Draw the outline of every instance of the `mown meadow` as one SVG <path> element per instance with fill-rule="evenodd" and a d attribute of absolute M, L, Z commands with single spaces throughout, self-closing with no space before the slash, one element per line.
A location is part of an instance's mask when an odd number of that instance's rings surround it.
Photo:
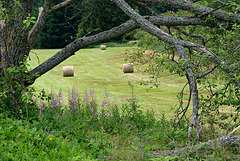
<path fill-rule="evenodd" d="M 158 88 L 149 88 L 149 86 L 139 86 L 139 80 L 149 80 L 149 75 L 136 72 L 128 74 L 122 72 L 122 64 L 125 63 L 125 54 L 131 47 L 113 47 L 103 51 L 98 48 L 83 49 L 79 51 L 73 56 L 44 75 L 35 82 L 33 86 L 34 90 L 30 90 L 22 95 L 16 95 L 17 91 L 8 90 L 8 93 L 16 103 L 10 103 L 11 107 L 20 107 L 21 111 L 17 117 L 6 112 L 0 112 L 0 160 L 71 160 L 75 161 L 86 160 L 150 160 L 154 161 L 159 160 L 238 160 L 237 156 L 239 152 L 237 148 L 225 148 L 218 146 L 220 140 L 216 142 L 216 146 L 215 150 L 210 150 L 203 153 L 198 153 L 195 151 L 179 156 L 172 157 L 160 156 L 155 159 L 151 152 L 178 149 L 187 145 L 194 145 L 198 144 L 195 134 L 189 143 L 187 134 L 188 125 L 182 121 L 181 126 L 173 128 L 174 111 L 178 103 L 177 95 L 185 84 L 186 80 L 163 71 L 163 75 Z M 29 62 L 31 68 L 42 62 L 58 50 L 33 50 Z M 74 77 L 62 77 L 62 66 L 74 66 Z M 204 141 L 210 138 L 220 138 L 223 134 L 219 132 L 217 133 L 210 133 L 205 129 L 203 129 Z"/>
<path fill-rule="evenodd" d="M 174 118 L 174 107 L 178 105 L 177 94 L 181 92 L 182 87 L 186 84 L 187 80 L 183 77 L 182 78 L 177 75 L 166 73 L 159 79 L 160 83 L 158 88 L 151 88 L 152 85 L 146 86 L 140 85 L 140 81 L 153 81 L 149 78 L 149 74 L 138 72 L 138 68 L 134 67 L 134 73 L 123 73 L 123 64 L 128 62 L 124 61 L 126 57 L 125 53 L 131 50 L 133 47 L 112 47 L 105 50 L 101 50 L 98 48 L 83 49 L 79 51 L 74 55 L 38 79 L 34 83 L 33 87 L 39 90 L 43 89 L 49 93 L 53 90 L 57 91 L 61 90 L 64 95 L 65 93 L 74 86 L 81 92 L 85 90 L 94 89 L 99 97 L 100 97 L 107 91 L 110 97 L 120 103 L 124 102 L 128 99 L 132 97 L 132 94 L 139 100 L 142 110 L 152 109 L 159 114 L 166 113 L 168 118 Z M 31 54 L 30 68 L 33 68 L 57 52 L 59 50 L 33 50 Z M 73 66 L 74 70 L 74 77 L 62 77 L 62 66 Z M 129 86 L 129 82 L 135 87 Z M 188 95 L 187 89 L 185 95 Z"/>

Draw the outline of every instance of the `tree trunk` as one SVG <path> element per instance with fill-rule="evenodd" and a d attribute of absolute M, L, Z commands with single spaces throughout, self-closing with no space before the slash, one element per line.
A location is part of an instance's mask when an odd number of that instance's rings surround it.
<path fill-rule="evenodd" d="M 6 64 L 11 65 L 16 67 L 20 66 L 20 64 L 24 62 L 28 56 L 30 51 L 30 47 L 28 43 L 27 37 L 29 30 L 23 25 L 23 21 L 27 19 L 32 10 L 32 0 L 21 0 L 19 5 L 12 0 L 11 0 L 3 2 L 3 7 L 7 9 L 12 7 L 13 6 L 14 6 L 15 10 L 9 10 L 9 13 L 3 13 L 7 16 L 5 20 L 5 24 L 2 25 L 2 27 L 0 35 L 4 44 L 1 47 L 1 53 L 0 51 L 1 57 L 2 57 L 6 59 Z"/>

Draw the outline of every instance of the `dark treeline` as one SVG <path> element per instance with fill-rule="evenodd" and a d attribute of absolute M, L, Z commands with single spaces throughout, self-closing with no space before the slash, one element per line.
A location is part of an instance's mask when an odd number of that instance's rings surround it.
<path fill-rule="evenodd" d="M 62 48 L 68 44 L 72 41 L 77 37 L 81 37 L 94 30 L 98 29 L 94 34 L 107 30 L 111 28 L 129 20 L 129 17 L 124 14 L 114 3 L 108 0 L 91 0 L 80 2 L 78 0 L 74 0 L 71 5 L 50 14 L 48 17 L 40 35 L 34 47 L 37 48 L 46 48 L 50 49 L 57 48 Z M 33 13 L 36 18 L 38 14 L 38 8 L 44 5 L 44 0 L 34 0 L 34 9 Z M 162 7 L 152 7 L 153 10 L 158 13 L 163 13 L 170 9 Z M 120 42 L 124 39 L 133 39 L 133 34 L 128 34 L 114 40 Z M 144 15 L 147 13 L 136 7 L 140 14 Z M 63 0 L 54 0 L 53 5 L 60 3 Z"/>

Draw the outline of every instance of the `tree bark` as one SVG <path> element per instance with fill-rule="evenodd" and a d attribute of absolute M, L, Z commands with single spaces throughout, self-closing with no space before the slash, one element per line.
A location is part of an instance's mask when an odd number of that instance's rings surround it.
<path fill-rule="evenodd" d="M 1 57 L 4 57 L 6 60 L 8 65 L 9 64 L 15 66 L 19 66 L 21 63 L 25 61 L 30 51 L 30 47 L 27 39 L 28 29 L 24 28 L 24 26 L 22 22 L 27 19 L 28 15 L 28 13 L 31 13 L 32 9 L 32 0 L 21 0 L 20 3 L 21 6 L 19 6 L 13 1 L 14 0 L 4 1 L 3 6 L 5 8 L 12 8 L 12 4 L 16 8 L 13 10 L 11 10 L 7 13 L 3 13 L 7 15 L 7 19 L 6 19 L 2 29 L 1 32 L 1 38 L 3 39 L 4 43 L 4 44 L 1 49 Z"/>

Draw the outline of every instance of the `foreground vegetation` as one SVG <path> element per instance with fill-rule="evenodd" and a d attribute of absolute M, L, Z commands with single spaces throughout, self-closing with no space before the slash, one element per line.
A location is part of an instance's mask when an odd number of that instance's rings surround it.
<path fill-rule="evenodd" d="M 153 151 L 171 150 L 180 148 L 186 146 L 187 142 L 187 125 L 183 123 L 180 127 L 173 129 L 171 121 L 166 120 L 164 114 L 158 117 L 150 110 L 145 113 L 139 110 L 139 106 L 135 101 L 134 97 L 130 99 L 127 104 L 118 105 L 110 99 L 108 93 L 104 95 L 101 102 L 96 101 L 96 91 L 85 91 L 80 93 L 74 88 L 67 94 L 68 105 L 62 105 L 64 99 L 60 90 L 57 94 L 53 90 L 50 95 L 46 95 L 42 94 L 42 97 L 38 98 L 33 94 L 31 99 L 35 106 L 29 107 L 29 112 L 21 118 L 7 117 L 8 112 L 0 114 L 0 146 L 1 160 L 105 160 L 160 160 L 179 159 L 197 160 L 204 159 L 211 160 L 224 159 L 226 157 L 234 159 L 234 155 L 239 153 L 234 149 L 223 149 L 219 146 L 217 150 L 205 154 L 191 153 L 176 157 L 163 157 L 154 159 L 151 153 Z M 194 137 L 189 144 L 193 145 L 197 144 Z M 209 133 L 207 137 L 214 137 Z M 214 134 L 216 138 L 219 134 Z M 30 110 L 31 108 L 37 110 Z"/>

